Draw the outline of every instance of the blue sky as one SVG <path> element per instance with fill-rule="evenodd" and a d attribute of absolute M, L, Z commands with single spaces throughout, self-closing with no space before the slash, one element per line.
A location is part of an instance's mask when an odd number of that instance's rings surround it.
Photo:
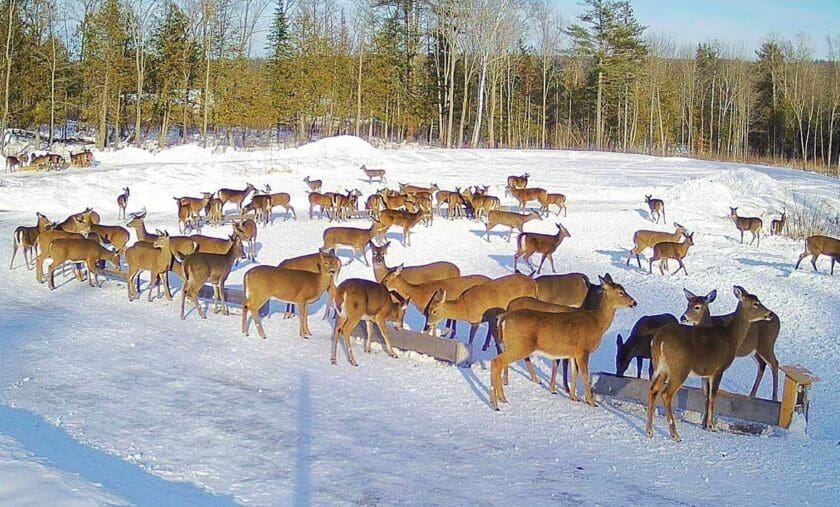
<path fill-rule="evenodd" d="M 743 43 L 750 57 L 765 36 L 773 33 L 792 40 L 800 31 L 809 37 L 816 57 L 827 57 L 827 45 L 825 39 L 828 34 L 840 35 L 840 0 L 698 0 L 631 0 L 637 19 L 648 28 L 647 32 L 669 35 L 675 42 L 695 44 L 716 39 L 729 43 Z M 577 0 L 554 0 L 567 21 L 573 21 L 582 8 Z"/>

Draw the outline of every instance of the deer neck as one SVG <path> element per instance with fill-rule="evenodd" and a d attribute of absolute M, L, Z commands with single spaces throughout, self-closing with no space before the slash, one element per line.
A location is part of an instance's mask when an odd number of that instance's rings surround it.
<path fill-rule="evenodd" d="M 678 244 L 677 251 L 680 256 L 683 257 L 686 255 L 690 245 L 687 240 L 684 241 Z"/>
<path fill-rule="evenodd" d="M 734 356 L 746 337 L 751 324 L 744 312 L 742 307 L 742 303 L 739 302 L 738 306 L 731 319 L 725 326 L 726 336 L 730 350 Z"/>
<path fill-rule="evenodd" d="M 373 267 L 374 273 L 375 278 L 378 283 L 381 283 L 385 276 L 387 276 L 395 268 L 388 268 L 384 261 L 381 264 L 373 263 Z"/>

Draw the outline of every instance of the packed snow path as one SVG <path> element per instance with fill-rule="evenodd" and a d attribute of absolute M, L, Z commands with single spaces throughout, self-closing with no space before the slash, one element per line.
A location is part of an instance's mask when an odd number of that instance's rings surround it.
<path fill-rule="evenodd" d="M 640 303 L 635 310 L 621 310 L 591 363 L 592 371 L 614 371 L 615 333 L 626 334 L 640 315 L 684 311 L 683 286 L 697 293 L 717 288 L 720 295 L 712 311 L 725 314 L 735 306 L 731 285 L 742 284 L 781 316 L 782 330 L 775 350 L 782 363 L 803 363 L 825 380 L 814 388 L 809 433 L 778 431 L 760 438 L 708 432 L 681 420 L 682 443 L 668 441 L 664 418 L 657 416 L 654 439 L 645 437 L 642 409 L 605 403 L 594 409 L 530 383 L 520 366 L 515 369 L 501 413 L 489 410 L 489 353 L 470 369 L 450 367 L 407 353 L 394 360 L 380 351 L 368 356 L 356 345 L 359 368 L 350 367 L 340 352 L 338 367 L 329 365 L 331 326 L 319 318 L 324 300 L 312 307 L 312 339 L 299 339 L 297 320 L 283 321 L 277 308 L 265 324 L 268 340 L 242 337 L 239 317 L 178 318 L 178 302 L 128 302 L 124 284 L 108 281 L 100 290 L 59 277 L 54 293 L 38 283 L 18 258 L 14 271 L 1 270 L 0 287 L 4 310 L 0 325 L 0 402 L 42 418 L 95 452 L 116 456 L 163 480 L 187 482 L 208 491 L 207 502 L 228 498 L 251 504 L 511 503 L 516 502 L 704 504 L 834 503 L 839 497 L 840 390 L 838 384 L 839 277 L 828 277 L 825 257 L 817 275 L 808 267 L 792 270 L 803 242 L 764 235 L 760 249 L 739 244 L 727 207 L 738 205 L 742 214 L 763 216 L 767 233 L 771 217 L 794 200 L 840 210 L 840 185 L 837 180 L 794 171 L 688 160 L 598 153 L 408 149 L 378 151 L 356 138 L 335 138 L 287 151 L 214 154 L 189 146 L 153 155 L 131 149 L 101 155 L 96 169 L 0 177 L 0 260 L 8 265 L 13 227 L 34 224 L 36 209 L 57 220 L 91 205 L 101 211 L 104 223 L 117 223 L 116 195 L 130 186 L 129 212 L 147 208 L 149 228 L 177 230 L 173 197 L 252 183 L 291 193 L 300 219 L 260 229 L 258 262 L 267 263 L 314 251 L 328 222 L 307 219 L 305 175 L 323 179 L 325 191 L 359 187 L 367 195 L 380 185 L 369 185 L 358 167 L 385 168 L 389 182 L 437 183 L 443 188 L 483 183 L 501 198 L 506 175 L 530 172 L 532 185 L 568 195 L 569 217 L 559 219 L 572 233 L 555 254 L 558 270 L 611 275 Z M 514 247 L 499 227 L 488 244 L 481 223 L 436 219 L 434 227 L 414 229 L 411 248 L 402 248 L 394 231 L 388 265 L 451 260 L 465 273 L 510 274 Z M 685 263 L 691 276 L 655 276 L 625 262 L 633 231 L 652 227 L 643 198 L 646 193 L 665 199 L 668 222 L 678 221 L 697 234 Z M 756 374 L 753 359 L 740 357 L 724 377 L 723 389 L 747 393 Z M 133 484 L 101 484 L 92 502 L 132 501 Z M 356 276 L 372 278 L 372 270 L 356 262 L 341 270 L 340 279 Z M 552 232 L 556 217 L 527 225 L 527 229 Z M 237 287 L 249 265 L 240 263 L 227 285 Z M 423 321 L 413 308 L 407 322 L 416 330 Z M 759 394 L 769 398 L 771 379 L 768 371 Z M 222 236 L 230 229 L 206 227 L 204 233 Z M 81 481 L 103 482 L 67 467 Z M 0 466 L 15 460 L 0 451 Z M 542 376 L 547 378 L 548 364 L 538 361 Z M 148 480 L 130 473 L 125 481 Z"/>

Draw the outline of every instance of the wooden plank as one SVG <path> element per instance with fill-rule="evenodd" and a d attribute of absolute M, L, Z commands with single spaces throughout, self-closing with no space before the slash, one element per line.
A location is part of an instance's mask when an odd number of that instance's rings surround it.
<path fill-rule="evenodd" d="M 779 422 L 781 403 L 727 392 L 719 390 L 715 405 L 716 415 L 767 425 L 777 426 Z M 600 395 L 625 398 L 639 402 L 646 405 L 649 399 L 650 381 L 646 379 L 631 378 L 618 376 L 603 372 L 599 372 L 594 377 L 592 391 Z M 692 387 L 683 386 L 678 392 L 674 399 L 674 408 L 696 412 L 701 414 L 705 412 L 705 396 L 701 389 Z M 657 406 L 662 406 L 661 395 L 657 399 Z"/>
<path fill-rule="evenodd" d="M 389 327 L 389 334 L 392 346 L 401 350 L 409 350 L 423 354 L 457 365 L 469 361 L 470 354 L 466 346 L 460 341 L 427 335 L 414 331 Z M 361 322 L 351 333 L 351 336 L 366 339 L 367 335 L 365 323 Z M 384 345 L 384 340 L 377 326 L 374 324 L 374 340 Z"/>
<path fill-rule="evenodd" d="M 792 364 L 790 365 L 782 365 L 780 368 L 788 378 L 792 379 L 796 384 L 806 386 L 816 383 L 822 380 L 821 378 L 815 375 L 803 366 L 796 364 Z"/>

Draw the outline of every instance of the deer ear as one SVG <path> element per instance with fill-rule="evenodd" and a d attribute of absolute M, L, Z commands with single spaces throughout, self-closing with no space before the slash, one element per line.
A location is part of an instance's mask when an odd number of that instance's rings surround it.
<path fill-rule="evenodd" d="M 401 274 L 404 268 L 404 266 L 405 265 L 401 264 L 400 265 L 396 267 L 394 271 L 397 275 Z"/>
<path fill-rule="evenodd" d="M 717 294 L 716 288 L 706 295 L 707 302 L 710 303 L 714 302 L 716 298 Z"/>
<path fill-rule="evenodd" d="M 603 283 L 607 283 L 612 284 L 614 283 L 612 278 L 610 274 L 606 273 L 603 277 L 599 276 L 599 280 Z"/>
<path fill-rule="evenodd" d="M 696 295 L 687 289 L 683 288 L 684 294 L 687 300 L 690 300 L 697 297 Z"/>
<path fill-rule="evenodd" d="M 746 290 L 739 286 L 734 286 L 733 289 L 734 295 L 740 300 L 742 300 L 745 296 L 747 294 Z"/>

